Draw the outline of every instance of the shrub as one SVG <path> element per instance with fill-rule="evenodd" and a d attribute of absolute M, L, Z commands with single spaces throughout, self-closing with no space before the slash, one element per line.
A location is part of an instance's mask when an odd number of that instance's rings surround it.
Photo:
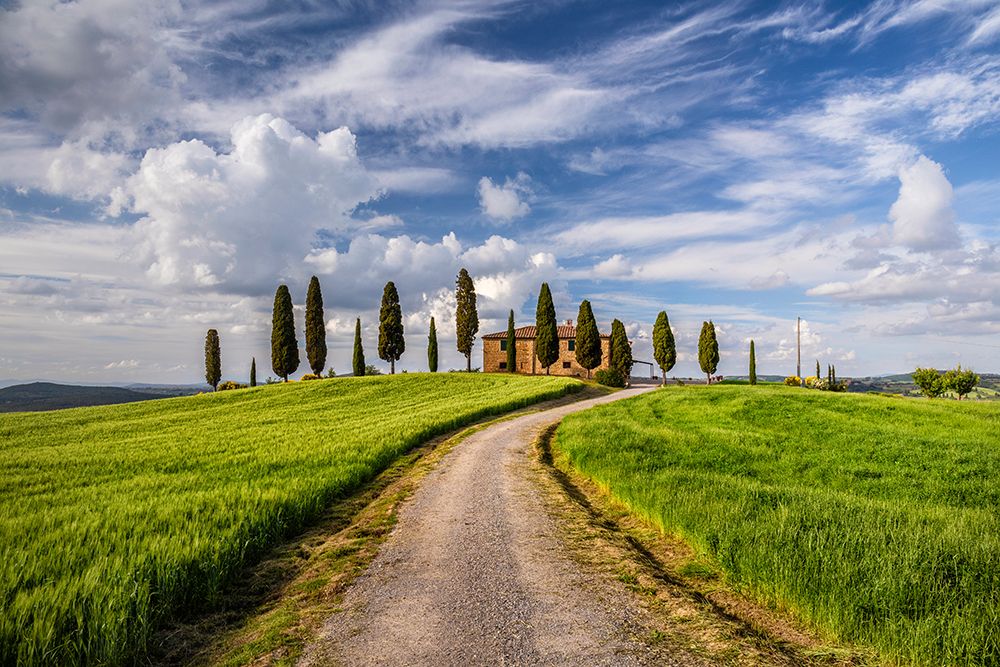
<path fill-rule="evenodd" d="M 300 379 L 300 381 L 308 381 L 313 380 L 322 379 L 322 376 L 315 374 L 309 373 L 305 373 Z"/>
<path fill-rule="evenodd" d="M 232 381 L 226 381 L 219 384 L 216 391 L 221 391 L 239 389 L 247 388 L 248 385 L 239 383 Z"/>
<path fill-rule="evenodd" d="M 382 372 L 375 366 L 368 363 L 365 367 L 364 375 L 369 376 L 382 375 Z"/>
<path fill-rule="evenodd" d="M 333 367 L 329 367 L 326 377 L 328 378 L 332 378 L 336 377 L 336 373 Z"/>
<path fill-rule="evenodd" d="M 798 376 L 789 376 L 784 379 L 784 384 L 790 386 L 795 386 L 797 387 L 802 385 L 802 379 Z"/>
<path fill-rule="evenodd" d="M 595 373 L 594 377 L 597 383 L 605 386 L 623 388 L 627 385 L 624 377 L 621 372 L 616 369 L 600 369 Z"/>
<path fill-rule="evenodd" d="M 927 398 L 933 398 L 938 397 L 943 394 L 946 390 L 944 379 L 938 370 L 931 368 L 918 368 L 912 373 L 913 381 Z"/>

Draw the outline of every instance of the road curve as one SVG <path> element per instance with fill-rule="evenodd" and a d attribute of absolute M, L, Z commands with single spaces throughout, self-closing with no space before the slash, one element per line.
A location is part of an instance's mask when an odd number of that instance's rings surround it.
<path fill-rule="evenodd" d="M 397 525 L 370 566 L 345 594 L 342 610 L 328 620 L 316 640 L 305 649 L 300 665 L 387 665 L 680 665 L 685 659 L 664 654 L 664 646 L 653 647 L 637 638 L 648 635 L 631 600 L 614 586 L 602 586 L 566 554 L 537 489 L 538 464 L 533 462 L 528 450 L 541 429 L 568 414 L 599 404 L 631 397 L 649 388 L 639 388 L 565 405 L 498 423 L 467 438 L 445 457 L 400 510 Z"/>

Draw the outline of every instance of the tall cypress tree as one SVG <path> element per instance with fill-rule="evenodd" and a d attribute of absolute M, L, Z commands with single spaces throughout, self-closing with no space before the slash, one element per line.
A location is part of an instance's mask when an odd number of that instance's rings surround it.
<path fill-rule="evenodd" d="M 821 376 L 820 364 L 817 358 L 816 363 L 816 372 L 815 376 L 818 380 Z"/>
<path fill-rule="evenodd" d="M 296 336 L 292 300 L 287 286 L 283 284 L 278 287 L 275 295 L 272 318 L 271 351 L 272 368 L 276 375 L 288 382 L 288 376 L 296 371 L 300 362 Z"/>
<path fill-rule="evenodd" d="M 575 347 L 575 356 L 578 363 L 587 370 L 587 377 L 590 378 L 591 370 L 600 365 L 602 358 L 601 340 L 595 318 L 589 300 L 583 300 L 579 309 L 577 321 Z"/>
<path fill-rule="evenodd" d="M 506 339 L 506 355 L 507 371 L 514 374 L 517 370 L 517 359 L 514 312 L 510 310 L 508 321 L 508 325 Z"/>
<path fill-rule="evenodd" d="M 250 387 L 257 387 L 256 372 L 256 368 L 255 357 L 252 357 L 252 362 L 250 372 Z"/>
<path fill-rule="evenodd" d="M 550 290 L 547 283 L 542 283 L 536 308 L 536 327 L 535 354 L 540 364 L 546 369 L 546 376 L 550 373 L 550 367 L 559 357 L 558 336 L 555 311 Z"/>
<path fill-rule="evenodd" d="M 630 379 L 633 362 L 632 352 L 624 325 L 620 320 L 614 318 L 611 328 L 611 335 L 609 347 L 609 367 L 619 372 L 625 380 Z"/>
<path fill-rule="evenodd" d="M 749 362 L 749 385 L 756 385 L 757 383 L 755 348 L 754 340 L 751 339 L 750 343 Z"/>
<path fill-rule="evenodd" d="M 365 360 L 361 332 L 361 327 L 360 318 L 356 318 L 356 324 L 352 362 L 354 376 L 361 377 L 365 375 Z"/>
<path fill-rule="evenodd" d="M 207 383 L 213 387 L 213 391 L 215 391 L 221 379 L 221 359 L 220 342 L 217 330 L 213 329 L 209 329 L 206 336 L 205 343 L 205 376 Z"/>
<path fill-rule="evenodd" d="M 429 371 L 432 373 L 437 372 L 438 366 L 438 346 L 435 322 L 433 315 L 430 320 L 430 323 L 428 339 L 428 361 Z"/>
<path fill-rule="evenodd" d="M 717 369 L 719 358 L 718 344 L 716 338 L 714 324 L 712 321 L 704 322 L 699 339 L 699 363 L 702 371 L 706 373 L 707 379 L 710 385 L 711 379 Z"/>
<path fill-rule="evenodd" d="M 666 372 L 670 371 L 676 363 L 676 351 L 675 340 L 665 311 L 660 311 L 655 322 L 653 330 L 653 350 L 654 358 L 661 370 L 661 385 L 665 385 Z"/>
<path fill-rule="evenodd" d="M 391 280 L 385 286 L 380 309 L 380 317 L 378 347 L 378 353 L 380 358 L 390 363 L 390 373 L 394 375 L 395 362 L 400 359 L 405 349 L 405 344 L 401 310 L 398 293 L 394 284 Z"/>
<path fill-rule="evenodd" d="M 322 295 L 319 281 L 316 276 L 312 276 L 307 291 L 305 319 L 305 329 L 306 351 L 308 362 L 313 374 L 321 375 L 325 367 L 327 353 L 326 336 Z"/>
<path fill-rule="evenodd" d="M 467 371 L 471 371 L 471 354 L 476 334 L 479 328 L 479 324 L 477 308 L 477 299 L 474 284 L 467 270 L 463 267 L 457 276 L 456 285 L 456 342 L 458 351 L 467 357 Z"/>

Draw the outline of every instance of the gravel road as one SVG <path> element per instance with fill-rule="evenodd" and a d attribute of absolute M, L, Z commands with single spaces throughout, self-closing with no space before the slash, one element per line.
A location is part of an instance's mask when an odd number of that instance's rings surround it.
<path fill-rule="evenodd" d="M 649 636 L 640 611 L 627 593 L 586 571 L 566 554 L 536 486 L 540 470 L 528 451 L 540 430 L 568 414 L 598 404 L 630 397 L 649 389 L 638 388 L 557 407 L 496 424 L 469 437 L 446 456 L 400 511 L 398 524 L 365 574 L 359 577 L 345 595 L 342 611 L 332 616 L 302 657 L 302 665 L 687 665 L 684 655 L 673 655 L 660 643 L 649 645 L 640 639 Z"/>

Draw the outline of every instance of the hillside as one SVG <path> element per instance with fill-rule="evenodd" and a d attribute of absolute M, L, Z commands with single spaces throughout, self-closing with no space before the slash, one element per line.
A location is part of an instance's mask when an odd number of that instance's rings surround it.
<path fill-rule="evenodd" d="M 0 417 L 0 577 L 0 664 L 118 664 L 140 660 L 149 637 L 159 623 L 179 610 L 197 609 L 214 601 L 241 566 L 258 558 L 270 546 L 314 520 L 330 502 L 351 493 L 416 444 L 477 419 L 564 394 L 583 385 L 573 379 L 455 373 L 329 379 L 146 402 Z"/>
<path fill-rule="evenodd" d="M 825 634 L 876 648 L 889 663 L 938 665 L 996 665 L 1000 654 L 1000 455 L 1000 407 L 996 403 L 916 400 L 820 392 L 780 387 L 698 386 L 666 389 L 568 417 L 557 432 L 555 447 L 562 458 L 664 532 L 684 538 L 699 554 L 691 567 L 721 574 L 738 589 L 779 608 L 790 609 Z"/>
<path fill-rule="evenodd" d="M 0 388 L 0 412 L 43 411 L 77 407 L 119 404 L 161 398 L 161 395 L 141 392 L 126 388 L 102 386 L 80 386 L 41 382 L 30 383 Z"/>

